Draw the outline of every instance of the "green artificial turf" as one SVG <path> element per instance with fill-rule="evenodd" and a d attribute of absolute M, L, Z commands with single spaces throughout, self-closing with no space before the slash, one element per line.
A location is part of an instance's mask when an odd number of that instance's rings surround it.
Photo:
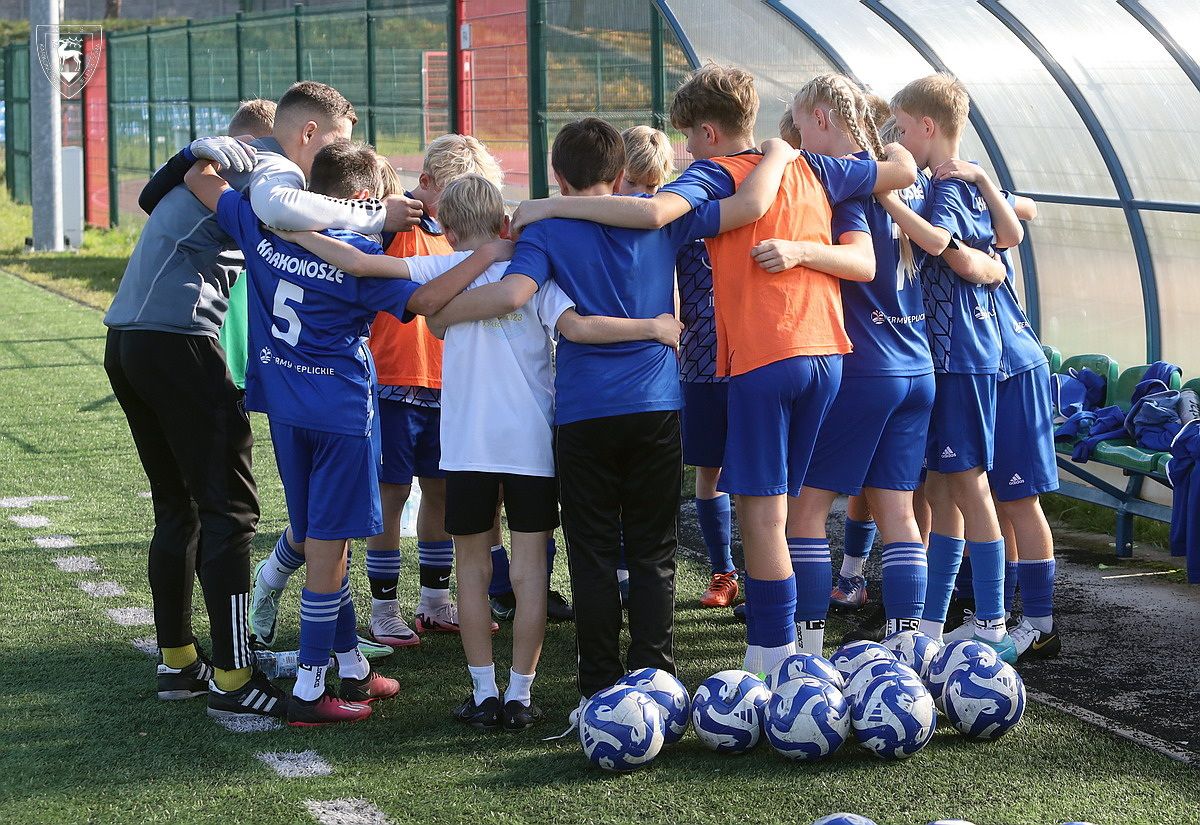
<path fill-rule="evenodd" d="M 762 747 L 745 757 L 722 757 L 704 750 L 692 733 L 636 775 L 612 776 L 589 767 L 574 737 L 547 745 L 539 737 L 559 732 L 574 703 L 572 626 L 551 625 L 534 693 L 550 714 L 542 729 L 517 735 L 483 735 L 462 730 L 448 716 L 469 685 L 462 652 L 454 636 L 430 637 L 418 648 L 398 652 L 380 668 L 403 682 L 402 698 L 377 705 L 374 718 L 355 726 L 242 734 L 227 732 L 205 717 L 203 700 L 163 703 L 154 698 L 153 660 L 130 644 L 153 629 L 116 626 L 103 612 L 110 607 L 149 607 L 145 552 L 152 517 L 146 482 L 101 366 L 104 330 L 99 313 L 6 274 L 0 278 L 0 496 L 63 495 L 71 499 L 0 511 L 0 822 L 110 822 L 307 822 L 303 800 L 365 799 L 397 823 L 654 822 L 808 822 L 831 811 L 853 810 L 886 825 L 920 825 L 939 818 L 964 818 L 980 825 L 1048 825 L 1081 818 L 1099 825 L 1193 823 L 1200 819 L 1200 784 L 1197 772 L 1032 703 L 1019 728 L 1000 742 L 976 745 L 943 728 L 924 752 L 903 763 L 884 763 L 851 744 L 822 764 L 791 764 Z M 681 678 L 692 690 L 707 674 L 740 664 L 742 628 L 724 611 L 694 607 L 706 576 L 700 565 L 681 559 L 676 639 Z M 263 513 L 255 558 L 268 552 L 286 519 L 263 418 L 255 416 L 256 463 Z M 327 777 L 283 780 L 254 757 L 257 752 L 311 750 L 334 766 Z M 51 560 L 68 554 L 95 557 L 102 572 L 61 573 Z M 416 594 L 415 543 L 408 541 L 401 590 L 410 610 Z M 296 643 L 298 594 L 285 596 L 281 646 Z M 92 598 L 76 586 L 82 581 L 116 581 L 128 591 L 124 596 Z M 507 669 L 511 632 L 506 625 L 496 637 L 498 672 Z M 70 535 L 77 548 L 39 549 L 34 536 Z M 45 528 L 22 528 L 8 518 L 18 514 L 48 516 Z M 361 556 L 355 559 L 355 593 L 363 604 L 367 598 Z M 559 562 L 554 584 L 566 592 L 565 565 Z"/>

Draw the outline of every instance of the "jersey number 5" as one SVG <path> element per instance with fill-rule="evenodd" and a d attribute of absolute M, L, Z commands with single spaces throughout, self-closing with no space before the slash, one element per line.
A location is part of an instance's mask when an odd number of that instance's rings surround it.
<path fill-rule="evenodd" d="M 273 302 L 273 314 L 278 322 L 272 325 L 272 334 L 292 346 L 296 346 L 302 327 L 300 320 L 294 309 L 287 303 L 288 299 L 298 304 L 303 304 L 304 291 L 300 286 L 281 279 L 278 283 Z M 285 330 L 281 330 L 278 321 L 284 321 L 287 325 Z"/>

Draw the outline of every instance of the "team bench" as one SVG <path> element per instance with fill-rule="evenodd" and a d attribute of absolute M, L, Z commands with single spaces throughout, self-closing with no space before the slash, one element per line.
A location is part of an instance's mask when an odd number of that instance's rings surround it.
<path fill-rule="evenodd" d="M 1170 453 L 1144 450 L 1127 437 L 1103 441 L 1095 448 L 1088 462 L 1119 469 L 1127 480 L 1123 488 L 1089 470 L 1086 465 L 1075 462 L 1072 458 L 1073 443 L 1056 443 L 1057 462 L 1060 472 L 1074 477 L 1085 483 L 1062 478 L 1059 494 L 1114 509 L 1116 515 L 1115 539 L 1117 557 L 1130 557 L 1132 552 L 1134 516 L 1138 516 L 1166 523 L 1171 521 L 1171 507 L 1141 498 L 1146 479 L 1170 489 L 1166 469 Z M 1117 363 L 1108 356 L 1097 354 L 1076 355 L 1064 360 L 1057 348 L 1043 346 L 1052 372 L 1065 374 L 1071 369 L 1087 368 L 1106 378 L 1106 397 L 1102 406 L 1119 406 L 1126 413 L 1131 408 L 1133 391 L 1148 369 L 1148 365 L 1133 366 L 1121 372 Z M 1200 392 L 1200 378 L 1195 378 L 1181 386 L 1178 374 L 1172 377 L 1170 389 L 1191 389 Z"/>

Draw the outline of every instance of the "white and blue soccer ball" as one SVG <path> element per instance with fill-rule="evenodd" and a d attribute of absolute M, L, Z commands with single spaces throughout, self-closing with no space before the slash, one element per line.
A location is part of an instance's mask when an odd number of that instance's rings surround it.
<path fill-rule="evenodd" d="M 684 685 L 673 675 L 664 670 L 655 668 L 643 668 L 626 673 L 616 684 L 632 687 L 644 693 L 657 703 L 663 716 L 665 744 L 674 744 L 682 738 L 687 729 L 691 707 L 690 695 Z"/>
<path fill-rule="evenodd" d="M 974 825 L 974 823 L 960 819 L 941 819 L 927 824 L 930 825 Z"/>
<path fill-rule="evenodd" d="M 914 670 L 899 661 L 873 660 L 859 669 L 843 690 L 845 696 L 848 702 L 853 703 L 868 685 L 876 679 L 882 676 L 889 675 L 899 676 L 904 675 L 919 678 Z"/>
<path fill-rule="evenodd" d="M 955 728 L 969 738 L 983 740 L 993 740 L 1002 736 L 1018 724 L 1025 710 L 1026 694 L 1022 679 L 1012 665 L 1002 662 L 993 665 L 980 662 L 970 662 L 954 671 L 946 682 L 943 695 L 943 704 L 948 719 Z"/>
<path fill-rule="evenodd" d="M 848 682 L 859 669 L 871 661 L 880 660 L 894 661 L 896 657 L 892 652 L 878 643 L 867 641 L 852 641 L 838 648 L 830 658 L 831 662 L 842 675 L 844 679 Z"/>
<path fill-rule="evenodd" d="M 851 813 L 835 813 L 819 818 L 810 825 L 877 825 L 874 821 L 862 815 Z"/>
<path fill-rule="evenodd" d="M 832 684 L 810 677 L 798 677 L 780 685 L 772 694 L 766 709 L 765 734 L 772 747 L 785 757 L 798 760 L 817 760 L 834 752 L 845 742 L 850 730 L 850 710 L 842 694 Z"/>
<path fill-rule="evenodd" d="M 914 675 L 880 676 L 866 687 L 851 706 L 851 717 L 854 731 L 861 744 L 881 758 L 888 760 L 908 758 L 921 750 L 932 738 L 936 725 L 936 710 L 932 698 L 920 679 Z"/>
<path fill-rule="evenodd" d="M 664 743 L 664 726 L 662 714 L 656 702 L 644 693 L 628 686 L 614 686 L 596 693 L 586 704 L 579 719 L 579 734 L 585 755 L 595 765 L 606 770 L 623 772 L 633 770 L 651 762 L 659 753 Z"/>
<path fill-rule="evenodd" d="M 697 735 L 705 746 L 720 753 L 741 753 L 749 751 L 757 745 L 762 735 L 766 706 L 771 694 L 765 683 L 756 676 L 743 670 L 725 670 L 708 677 L 698 688 L 693 698 L 691 721 Z"/>
<path fill-rule="evenodd" d="M 942 699 L 945 684 L 951 675 L 959 668 L 971 662 L 979 662 L 986 665 L 993 666 L 1001 662 L 991 647 L 973 640 L 959 640 L 944 647 L 932 663 L 925 680 L 928 688 L 938 708 L 944 710 Z"/>
<path fill-rule="evenodd" d="M 826 682 L 840 690 L 845 686 L 845 679 L 832 662 L 822 656 L 801 652 L 792 655 L 781 661 L 767 678 L 767 684 L 770 689 L 774 690 L 791 680 L 804 677 L 813 678 Z"/>
<path fill-rule="evenodd" d="M 914 670 L 924 679 L 927 675 L 932 664 L 942 649 L 942 645 L 930 637 L 917 631 L 910 630 L 894 633 L 883 639 L 882 645 L 892 651 L 898 660 Z"/>

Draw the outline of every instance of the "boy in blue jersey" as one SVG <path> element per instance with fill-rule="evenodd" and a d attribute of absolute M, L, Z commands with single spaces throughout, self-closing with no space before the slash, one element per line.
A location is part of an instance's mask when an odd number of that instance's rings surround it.
<path fill-rule="evenodd" d="M 976 611 L 973 621 L 974 637 L 994 647 L 1005 661 L 1016 661 L 1016 652 L 1005 626 L 1003 605 L 1004 543 L 985 474 L 992 466 L 996 405 L 996 379 L 1000 358 L 1000 340 L 990 284 L 1003 280 L 1003 265 L 993 259 L 980 277 L 970 279 L 952 265 L 964 245 L 983 252 L 1020 243 L 1021 225 L 989 179 L 971 184 L 952 175 L 932 181 L 923 219 L 899 204 L 891 214 L 904 232 L 927 253 L 921 272 L 928 335 L 937 384 L 926 455 L 928 475 L 925 491 L 934 515 L 928 550 L 928 587 L 920 629 L 940 639 L 964 545 L 970 550 Z M 968 117 L 969 97 L 963 85 L 951 76 L 938 74 L 912 81 L 892 99 L 892 109 L 901 138 L 922 168 L 934 169 L 958 156 L 961 134 Z"/>
<path fill-rule="evenodd" d="M 1001 354 L 996 395 L 995 457 L 988 475 L 1006 545 L 1005 610 L 1009 613 L 1018 583 L 1022 593 L 1023 617 L 1011 633 L 1019 658 L 1051 658 L 1059 654 L 1062 644 L 1053 620 L 1054 565 L 1053 536 L 1040 504 L 1039 494 L 1059 489 L 1059 481 L 1053 441 L 1053 414 L 1050 396 L 1050 372 L 1043 348 L 1020 305 L 1015 290 L 1010 249 L 999 252 L 1007 277 L 993 292 L 1001 343 Z M 973 183 L 985 174 L 977 165 L 956 161 L 939 167 L 939 176 L 953 175 Z M 1022 222 L 1036 219 L 1037 206 L 1030 198 L 1001 193 Z M 969 638 L 969 622 L 963 628 L 947 633 L 945 639 Z"/>
<path fill-rule="evenodd" d="M 680 393 L 677 359 L 672 348 L 651 342 L 595 346 L 563 341 L 557 350 L 555 428 L 556 465 L 576 612 L 579 693 L 585 698 L 614 683 L 628 668 L 655 667 L 674 672 L 673 622 L 676 525 L 682 464 L 679 423 Z M 551 278 L 575 303 L 580 314 L 644 319 L 673 311 L 673 266 L 680 246 L 716 233 L 728 222 L 747 222 L 772 199 L 788 155 L 778 152 L 737 200 L 711 205 L 658 231 L 611 228 L 585 221 L 549 220 L 528 226 L 519 239 L 514 257 L 502 282 L 472 289 L 451 303 L 433 322 L 449 315 L 457 322 L 506 314 L 525 304 Z M 603 120 L 588 118 L 564 126 L 554 141 L 551 161 L 564 201 L 591 194 L 612 199 L 622 177 L 624 153 L 620 134 Z M 623 664 L 620 649 L 621 609 L 616 580 L 622 537 L 630 575 L 629 616 L 630 646 Z"/>
<path fill-rule="evenodd" d="M 276 458 L 288 505 L 290 527 L 280 539 L 280 548 L 306 562 L 306 585 L 301 598 L 300 667 L 287 712 L 289 725 L 305 726 L 362 720 L 371 714 L 368 702 L 397 695 L 399 684 L 374 672 L 358 650 L 354 608 L 347 579 L 348 539 L 376 535 L 382 527 L 378 491 L 379 451 L 373 364 L 364 340 L 371 317 L 379 310 L 404 318 L 438 309 L 482 270 L 479 266 L 464 267 L 466 273 L 422 288 L 408 281 L 358 280 L 262 228 L 248 197 L 229 187 L 208 162 L 199 162 L 186 174 L 185 182 L 200 201 L 215 212 L 220 226 L 244 252 L 249 276 L 250 342 L 251 358 L 247 375 L 246 408 L 269 415 Z M 310 178 L 310 190 L 339 198 L 370 198 L 380 187 L 375 155 L 371 148 L 335 140 L 315 155 Z M 341 679 L 337 697 L 325 689 L 325 674 L 332 650 Z M 367 252 L 382 253 L 377 240 L 343 230 L 344 239 Z"/>
<path fill-rule="evenodd" d="M 766 672 L 796 650 L 797 582 L 790 549 L 805 557 L 804 580 L 830 579 L 829 549 L 800 540 L 786 531 L 786 494 L 798 495 L 816 434 L 840 382 L 840 356 L 851 348 L 841 323 L 836 281 L 807 261 L 784 277 L 767 277 L 750 251 L 770 237 L 816 241 L 809 248 L 815 257 L 829 254 L 829 204 L 913 183 L 916 174 L 907 151 L 895 146 L 895 155 L 884 161 L 845 160 L 804 153 L 786 169 L 787 187 L 752 226 L 710 241 L 718 337 L 717 372 L 730 376 L 727 441 L 719 489 L 734 495 L 746 555 L 747 649 L 743 665 L 752 672 Z M 678 90 L 672 105 L 672 123 L 688 137 L 688 150 L 696 160 L 682 175 L 650 199 L 578 198 L 521 205 L 513 223 L 551 216 L 601 221 L 612 226 L 659 227 L 705 204 L 740 192 L 745 174 L 758 162 L 752 133 L 759 103 L 752 76 L 743 70 L 709 64 L 694 72 Z M 822 605 L 804 618 L 804 649 L 819 652 L 829 592 L 823 588 Z"/>

